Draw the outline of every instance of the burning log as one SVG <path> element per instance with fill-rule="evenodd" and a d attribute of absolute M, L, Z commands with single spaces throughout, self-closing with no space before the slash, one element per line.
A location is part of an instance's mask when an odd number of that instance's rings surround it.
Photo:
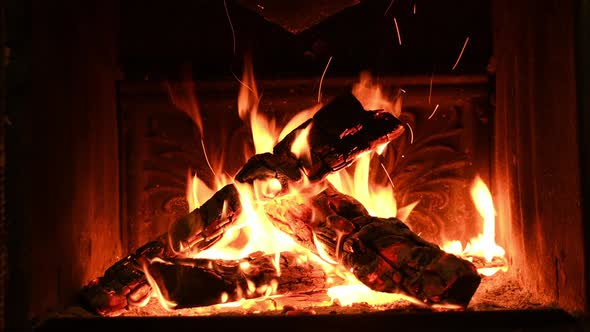
<path fill-rule="evenodd" d="M 279 261 L 275 261 L 276 255 L 268 255 L 254 254 L 245 259 L 232 261 L 200 259 L 175 259 L 167 261 L 157 261 L 150 264 L 148 270 L 166 300 L 174 302 L 176 309 L 205 306 L 246 299 L 257 298 L 274 294 L 280 294 L 306 292 L 324 289 L 326 285 L 326 274 L 317 263 L 307 262 L 299 262 L 296 254 L 285 252 L 280 255 Z M 277 271 L 277 262 L 280 275 Z"/>
<path fill-rule="evenodd" d="M 351 165 L 359 155 L 391 141 L 400 136 L 405 131 L 402 123 L 393 115 L 382 110 L 374 111 L 366 111 L 359 101 L 351 94 L 346 94 L 336 98 L 322 108 L 311 118 L 289 133 L 285 138 L 275 145 L 272 154 L 268 153 L 257 155 L 251 158 L 238 173 L 235 177 L 237 181 L 244 183 L 251 183 L 256 179 L 277 178 L 285 188 L 290 181 L 298 181 L 301 177 L 301 168 L 305 173 L 310 181 L 319 181 L 328 174 Z M 293 145 L 300 135 L 304 135 L 304 152 L 299 154 L 292 151 Z"/>
<path fill-rule="evenodd" d="M 126 311 L 130 307 L 142 304 L 151 293 L 151 289 L 143 271 L 143 264 L 156 258 L 169 259 L 177 256 L 178 252 L 192 250 L 203 250 L 209 247 L 219 240 L 226 228 L 238 218 L 242 209 L 238 192 L 234 185 L 227 185 L 216 193 L 200 207 L 172 224 L 168 233 L 162 235 L 156 240 L 148 243 L 126 257 L 117 262 L 107 270 L 103 276 L 92 281 L 82 289 L 81 295 L 83 303 L 101 315 L 110 316 L 116 316 Z"/>
<path fill-rule="evenodd" d="M 296 128 L 274 147 L 273 152 L 253 156 L 234 178 L 239 182 L 253 184 L 255 180 L 277 179 L 281 184 L 281 193 L 266 205 L 266 213 L 277 227 L 288 234 L 305 247 L 352 270 L 358 279 L 374 290 L 386 292 L 401 292 L 429 303 L 453 303 L 466 306 L 479 284 L 480 278 L 472 264 L 454 256 L 446 254 L 435 245 L 422 240 L 400 221 L 394 218 L 386 219 L 371 217 L 359 202 L 330 188 L 306 201 L 304 195 L 288 195 L 289 185 L 300 180 L 304 173 L 311 182 L 322 184 L 321 180 L 328 174 L 351 165 L 358 156 L 398 137 L 404 130 L 400 121 L 393 115 L 384 111 L 366 111 L 355 97 L 349 94 L 335 99 L 317 112 L 313 117 Z M 106 271 L 104 276 L 93 281 L 82 290 L 82 298 L 87 305 L 101 315 L 114 316 L 148 301 L 153 289 L 145 274 L 146 268 L 160 290 L 165 290 L 164 297 L 177 303 L 179 307 L 207 305 L 265 294 L 275 283 L 279 292 L 323 285 L 326 276 L 316 268 L 306 269 L 292 263 L 287 254 L 282 255 L 280 277 L 276 271 L 269 256 L 251 258 L 247 262 L 254 270 L 243 270 L 239 261 L 187 260 L 177 258 L 178 254 L 205 250 L 217 242 L 229 227 L 233 226 L 243 212 L 237 187 L 232 184 L 221 189 L 199 208 L 173 223 L 167 233 L 118 262 Z M 302 138 L 306 139 L 302 145 L 305 151 L 293 151 L 293 145 Z M 251 283 L 267 286 L 262 292 L 252 288 Z M 319 252 L 320 245 L 326 253 Z"/>
<path fill-rule="evenodd" d="M 201 206 L 182 218 L 174 222 L 171 226 L 168 233 L 170 247 L 176 252 L 184 252 L 189 249 L 200 251 L 207 249 L 214 244 L 221 238 L 227 227 L 229 227 L 237 220 L 241 213 L 242 209 L 239 193 L 233 184 L 229 184 L 218 191 L 208 200 Z"/>
<path fill-rule="evenodd" d="M 109 268 L 103 277 L 91 283 L 83 289 L 82 296 L 86 305 L 102 316 L 118 316 L 133 307 L 146 305 L 151 297 L 153 289 L 145 274 L 146 268 L 165 300 L 174 302 L 177 309 L 212 305 L 242 299 L 249 299 L 277 293 L 293 293 L 313 291 L 325 288 L 326 282 L 326 274 L 317 263 L 307 262 L 300 262 L 294 253 L 281 253 L 279 261 L 275 261 L 276 255 L 253 254 L 243 260 L 217 260 L 174 258 L 162 259 L 166 249 L 161 246 L 161 242 L 154 241 L 143 247 L 143 256 L 139 255 L 139 251 Z"/>
<path fill-rule="evenodd" d="M 466 306 L 478 287 L 481 279 L 472 263 L 442 251 L 437 245 L 427 242 L 414 233 L 402 222 L 394 218 L 379 218 L 370 216 L 361 204 L 351 197 L 337 192 L 332 186 L 308 200 L 297 196 L 285 196 L 276 199 L 266 205 L 265 212 L 276 226 L 288 234 L 303 246 L 317 253 L 325 259 L 342 264 L 348 269 L 362 282 L 373 290 L 391 293 L 399 292 L 416 298 L 428 304 L 454 304 Z"/>
<path fill-rule="evenodd" d="M 142 268 L 142 261 L 148 261 L 157 257 L 165 257 L 169 255 L 168 247 L 164 238 L 161 237 L 159 240 L 151 242 L 145 245 L 132 254 L 119 261 L 109 268 L 102 277 L 93 280 L 83 288 L 80 295 L 82 303 L 90 309 L 103 316 L 116 316 L 121 314 L 128 310 L 129 308 L 140 304 L 150 297 L 151 293 L 151 288 L 148 283 Z"/>

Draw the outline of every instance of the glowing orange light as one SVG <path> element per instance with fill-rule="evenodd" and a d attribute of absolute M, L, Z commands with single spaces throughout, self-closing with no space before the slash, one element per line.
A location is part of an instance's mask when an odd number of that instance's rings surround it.
<path fill-rule="evenodd" d="M 494 257 L 504 257 L 506 251 L 495 243 L 495 211 L 492 196 L 488 188 L 481 178 L 477 176 L 471 189 L 471 195 L 476 208 L 483 219 L 483 228 L 481 233 L 470 241 L 464 249 L 460 241 L 448 241 L 443 246 L 443 250 L 458 255 L 483 257 L 486 261 L 491 262 Z M 486 273 L 492 275 L 490 268 L 483 270 L 479 270 L 482 274 Z"/>
<path fill-rule="evenodd" d="M 244 68 L 238 99 L 238 112 L 241 119 L 250 123 L 256 153 L 271 152 L 278 136 L 276 126 L 274 119 L 269 119 L 258 111 L 260 99 L 255 81 L 253 67 L 250 59 L 247 55 L 245 59 Z"/>
<path fill-rule="evenodd" d="M 291 152 L 298 158 L 307 162 L 311 162 L 311 155 L 310 148 L 308 142 L 308 138 L 311 127 L 311 125 L 309 125 L 301 131 L 295 139 L 292 144 L 291 148 Z"/>
<path fill-rule="evenodd" d="M 283 187 L 277 178 L 255 180 L 252 185 L 234 183 L 239 193 L 242 206 L 241 216 L 224 233 L 220 241 L 204 251 L 190 254 L 195 258 L 241 260 L 239 267 L 242 271 L 248 271 L 253 267 L 244 258 L 255 252 L 260 252 L 273 255 L 272 263 L 279 277 L 281 273 L 281 252 L 291 252 L 296 254 L 296 262 L 303 264 L 310 261 L 320 264 L 325 271 L 330 283 L 328 294 L 332 300 L 344 305 L 361 302 L 376 305 L 404 300 L 419 304 L 416 300 L 397 294 L 380 293 L 370 289 L 355 278 L 352 271 L 346 271 L 338 262 L 338 252 L 332 257 L 318 240 L 316 234 L 312 233 L 317 255 L 300 246 L 288 235 L 276 229 L 267 218 L 264 208 L 266 202 L 286 192 L 302 202 L 304 198 L 296 189 Z M 407 219 L 418 202 L 398 208 L 394 193 L 393 182 L 385 165 L 378 160 L 372 152 L 360 155 L 353 167 L 328 175 L 327 180 L 341 192 L 352 196 L 362 203 L 371 215 L 385 218 L 396 217 L 403 221 Z M 322 105 L 317 105 L 294 116 L 282 130 L 276 126 L 274 119 L 269 119 L 258 110 L 260 100 L 251 63 L 246 59 L 238 100 L 238 112 L 240 117 L 251 129 L 256 153 L 270 152 L 276 143 L 315 114 Z M 362 74 L 359 83 L 354 85 L 353 92 L 366 110 L 382 109 L 397 116 L 401 113 L 401 97 L 389 98 L 381 85 L 377 84 L 368 74 Z M 188 173 L 186 196 L 191 210 L 198 207 L 223 186 L 234 181 L 223 171 L 223 165 L 214 161 L 210 168 L 221 171 L 214 173 L 213 183 L 208 184 L 196 174 Z M 480 254 L 487 258 L 500 254 L 500 247 L 494 245 L 494 226 L 493 203 L 485 185 L 480 179 L 474 185 L 472 194 L 484 221 L 484 234 L 481 241 L 485 247 L 494 250 L 492 254 Z M 278 282 L 273 279 L 269 282 L 257 285 L 251 280 L 247 280 L 247 287 L 236 289 L 230 301 L 228 293 L 221 294 L 219 307 L 252 307 L 257 300 L 246 300 L 245 297 L 256 296 L 270 297 L 277 292 Z M 310 160 L 309 141 L 310 124 L 300 132 L 291 145 L 291 152 L 302 160 Z M 175 304 L 166 301 L 156 287 L 155 295 L 166 308 L 173 308 Z M 452 242 L 444 249 L 464 253 L 461 243 Z M 377 182 L 372 173 L 385 171 L 388 181 Z M 375 151 L 381 155 L 385 152 L 388 144 L 383 144 Z M 153 288 L 158 286 L 150 275 L 147 280 Z M 244 146 L 245 158 L 251 157 L 251 150 Z M 314 303 L 314 305 L 330 305 L 325 303 Z M 469 244 L 468 248 L 475 248 L 475 244 Z M 340 284 L 331 284 L 335 280 L 339 280 Z M 380 179 L 386 178 L 380 173 Z"/>
<path fill-rule="evenodd" d="M 381 85 L 374 81 L 370 74 L 364 72 L 361 73 L 359 82 L 353 86 L 352 93 L 361 103 L 366 110 L 375 110 L 382 109 L 398 117 L 401 113 L 401 98 L 391 98 L 386 96 Z"/>

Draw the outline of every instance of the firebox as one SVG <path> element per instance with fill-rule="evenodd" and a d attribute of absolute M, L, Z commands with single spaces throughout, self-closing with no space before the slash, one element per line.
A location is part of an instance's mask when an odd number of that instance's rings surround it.
<path fill-rule="evenodd" d="M 495 2 L 394 0 L 300 1 L 256 0 L 171 1 L 103 1 L 84 5 L 68 1 L 27 6 L 15 2 L 4 8 L 6 91 L 6 220 L 2 234 L 2 327 L 9 329 L 193 329 L 354 330 L 388 325 L 416 330 L 458 330 L 581 329 L 587 315 L 586 233 L 588 176 L 587 143 L 588 24 L 590 7 L 586 1 Z M 26 20 L 33 17 L 34 40 L 27 38 Z"/>

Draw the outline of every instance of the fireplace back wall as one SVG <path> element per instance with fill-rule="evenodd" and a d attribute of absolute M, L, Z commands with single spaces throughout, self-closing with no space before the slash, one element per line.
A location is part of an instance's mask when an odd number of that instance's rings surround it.
<path fill-rule="evenodd" d="M 182 63 L 192 61 L 196 78 L 211 79 L 211 72 L 220 72 L 223 79 L 232 80 L 229 63 L 238 74 L 242 54 L 232 55 L 231 35 L 224 12 L 214 12 L 214 25 L 190 26 L 198 12 L 189 2 L 148 6 L 132 2 L 120 7 L 116 0 L 83 5 L 73 1 L 34 4 L 33 8 L 22 10 L 33 18 L 33 44 L 26 28 L 26 20 L 8 20 L 8 39 L 13 41 L 13 64 L 8 79 L 17 82 L 19 60 L 30 57 L 36 85 L 9 85 L 8 109 L 12 124 L 8 129 L 8 164 L 7 174 L 10 267 L 6 292 L 8 326 L 26 326 L 30 320 L 73 303 L 80 288 L 131 249 L 128 231 L 121 219 L 120 186 L 116 80 L 176 78 Z M 321 73 L 329 55 L 334 54 L 334 72 L 342 75 L 355 74 L 361 69 L 380 69 L 389 75 L 430 74 L 484 74 L 491 52 L 490 11 L 493 17 L 497 96 L 492 183 L 499 217 L 514 221 L 510 227 L 500 230 L 500 244 L 507 247 L 515 273 L 530 289 L 546 295 L 548 301 L 572 311 L 585 311 L 586 293 L 581 196 L 578 176 L 580 172 L 576 123 L 577 115 L 573 59 L 573 10 L 578 1 L 525 2 L 517 6 L 506 1 L 494 2 L 491 11 L 485 2 L 458 1 L 454 4 L 420 4 L 429 15 L 420 24 L 437 22 L 427 29 L 414 26 L 417 46 L 394 49 L 396 38 L 390 26 L 391 48 L 383 52 L 375 47 L 366 54 L 382 54 L 372 63 L 369 56 L 349 50 L 342 39 L 329 39 L 339 31 L 322 34 L 322 29 L 311 30 L 299 40 L 263 20 L 248 26 L 248 17 L 257 17 L 231 1 L 227 2 L 241 41 L 261 32 L 258 42 L 266 45 L 266 53 L 254 47 L 255 66 L 271 79 L 301 75 L 311 78 Z M 471 43 L 458 72 L 451 73 L 450 68 L 467 33 L 471 35 Z M 381 17 L 389 1 L 362 1 L 363 11 Z M 203 34 L 197 28 L 220 32 L 204 46 L 190 36 Z M 297 48 L 304 56 L 285 58 L 279 50 L 288 46 Z M 340 16 L 350 20 L 357 18 L 351 9 Z M 204 60 L 199 66 L 194 66 L 201 53 Z M 422 36 L 429 36 L 423 45 L 418 42 Z M 214 6 L 211 0 L 202 6 Z M 412 41 L 412 31 L 405 37 Z M 444 36 L 445 43 L 436 44 Z"/>

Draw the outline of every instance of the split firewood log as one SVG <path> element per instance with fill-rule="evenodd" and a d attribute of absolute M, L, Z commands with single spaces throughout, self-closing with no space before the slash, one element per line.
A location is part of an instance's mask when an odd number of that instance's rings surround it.
<path fill-rule="evenodd" d="M 359 101 L 351 94 L 345 94 L 334 99 L 329 103 L 321 108 L 312 118 L 306 121 L 288 134 L 273 149 L 273 153 L 266 153 L 252 157 L 237 174 L 235 180 L 244 183 L 250 183 L 256 179 L 262 180 L 271 177 L 277 178 L 285 188 L 290 181 L 298 181 L 301 177 L 301 169 L 310 181 L 319 181 L 329 174 L 351 165 L 361 153 L 376 149 L 379 145 L 387 143 L 400 136 L 404 131 L 403 123 L 393 115 L 382 110 L 372 111 L 365 110 Z M 305 139 L 307 154 L 297 156 L 292 150 L 293 143 L 301 135 L 306 135 Z"/>
<path fill-rule="evenodd" d="M 241 214 L 242 210 L 239 193 L 234 184 L 228 184 L 218 191 L 208 200 L 205 203 L 182 218 L 172 223 L 169 229 L 168 236 L 169 244 L 172 250 L 176 252 L 186 252 L 187 250 L 200 251 L 207 249 L 218 241 L 222 236 L 227 228 L 232 226 Z"/>
<path fill-rule="evenodd" d="M 261 253 L 255 253 L 244 259 L 238 260 L 176 259 L 165 261 L 155 261 L 148 266 L 148 271 L 153 278 L 165 299 L 175 303 L 174 309 L 205 306 L 240 300 L 257 298 L 274 294 L 281 294 L 307 292 L 321 290 L 326 287 L 326 274 L 319 264 L 309 261 L 303 262 L 299 261 L 296 254 L 288 252 L 280 253 L 279 261 L 275 261 L 275 254 L 265 255 Z M 277 272 L 276 263 L 278 263 L 280 273 Z"/>
<path fill-rule="evenodd" d="M 143 270 L 143 264 L 156 258 L 167 259 L 176 257 L 178 253 L 193 250 L 203 250 L 209 247 L 221 238 L 225 229 L 234 223 L 240 215 L 242 211 L 239 194 L 234 185 L 227 185 L 216 193 L 200 207 L 172 224 L 168 233 L 161 235 L 154 241 L 148 243 L 117 262 L 107 270 L 103 276 L 93 280 L 81 290 L 81 302 L 98 314 L 106 316 L 116 316 L 126 311 L 131 307 L 144 301 L 151 291 Z"/>
<path fill-rule="evenodd" d="M 341 264 L 350 271 L 362 282 L 373 290 L 391 293 L 402 293 L 418 299 L 428 304 L 453 304 L 466 306 L 478 287 L 481 279 L 474 265 L 468 261 L 442 251 L 437 245 L 427 242 L 414 233 L 402 222 L 395 218 L 381 218 L 370 216 L 361 204 L 351 197 L 338 192 L 330 186 L 326 190 L 315 196 L 306 198 L 301 195 L 287 195 L 273 200 L 265 205 L 265 212 L 273 223 L 303 246 L 319 254 L 318 245 L 328 255 L 328 259 Z"/>

